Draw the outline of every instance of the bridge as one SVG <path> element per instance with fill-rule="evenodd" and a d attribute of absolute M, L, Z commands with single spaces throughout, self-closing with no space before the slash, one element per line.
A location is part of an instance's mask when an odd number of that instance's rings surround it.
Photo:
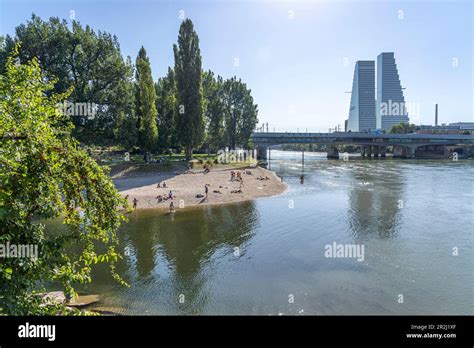
<path fill-rule="evenodd" d="M 259 159 L 267 159 L 268 150 L 272 146 L 286 144 L 324 144 L 329 145 L 327 158 L 339 158 L 339 154 L 336 145 L 352 145 L 359 146 L 361 151 L 362 156 L 386 157 L 387 146 L 393 146 L 394 157 L 415 158 L 417 151 L 422 151 L 428 149 L 431 151 L 438 151 L 442 150 L 446 157 L 446 146 L 466 146 L 472 149 L 474 146 L 474 135 L 448 134 L 380 134 L 357 132 L 312 133 L 289 133 L 255 132 L 250 136 L 257 149 L 257 155 Z"/>

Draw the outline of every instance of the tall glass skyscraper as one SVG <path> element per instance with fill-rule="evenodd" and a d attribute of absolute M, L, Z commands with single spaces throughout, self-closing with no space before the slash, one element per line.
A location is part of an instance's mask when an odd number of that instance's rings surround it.
<path fill-rule="evenodd" d="M 403 122 L 408 123 L 409 119 L 404 97 L 393 52 L 384 52 L 377 56 L 377 89 L 376 112 L 376 127 L 379 129 L 390 130 L 392 126 Z"/>
<path fill-rule="evenodd" d="M 355 67 L 349 115 L 347 123 L 347 130 L 354 131 L 362 131 L 376 128 L 375 92 L 375 61 L 357 61 Z"/>

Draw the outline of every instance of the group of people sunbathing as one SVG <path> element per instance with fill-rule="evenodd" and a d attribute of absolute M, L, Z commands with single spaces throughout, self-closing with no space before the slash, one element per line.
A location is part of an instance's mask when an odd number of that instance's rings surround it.
<path fill-rule="evenodd" d="M 168 200 L 170 199 L 173 200 L 175 197 L 172 193 L 171 189 L 167 195 L 160 195 L 156 196 L 156 198 L 158 201 L 158 203 L 162 203 L 160 202 Z"/>
<path fill-rule="evenodd" d="M 251 171 L 249 170 L 245 170 L 241 172 L 239 171 L 231 171 L 231 177 L 230 181 L 241 181 L 242 179 L 242 174 L 251 175 L 253 175 Z"/>

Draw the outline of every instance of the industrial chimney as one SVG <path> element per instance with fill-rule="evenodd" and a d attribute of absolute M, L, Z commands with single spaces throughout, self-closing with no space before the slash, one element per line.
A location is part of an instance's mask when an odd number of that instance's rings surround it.
<path fill-rule="evenodd" d="M 438 104 L 435 104 L 435 126 L 438 126 Z"/>

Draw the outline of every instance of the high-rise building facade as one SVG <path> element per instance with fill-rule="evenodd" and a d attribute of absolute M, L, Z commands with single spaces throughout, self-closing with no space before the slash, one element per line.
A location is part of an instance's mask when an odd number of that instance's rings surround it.
<path fill-rule="evenodd" d="M 370 130 L 376 128 L 375 92 L 375 61 L 357 61 L 355 66 L 349 116 L 347 123 L 347 131 L 352 131 L 354 132 Z"/>
<path fill-rule="evenodd" d="M 376 129 L 390 130 L 392 126 L 403 122 L 408 123 L 409 119 L 406 105 L 393 52 L 384 52 L 377 56 L 377 87 L 376 110 Z"/>

